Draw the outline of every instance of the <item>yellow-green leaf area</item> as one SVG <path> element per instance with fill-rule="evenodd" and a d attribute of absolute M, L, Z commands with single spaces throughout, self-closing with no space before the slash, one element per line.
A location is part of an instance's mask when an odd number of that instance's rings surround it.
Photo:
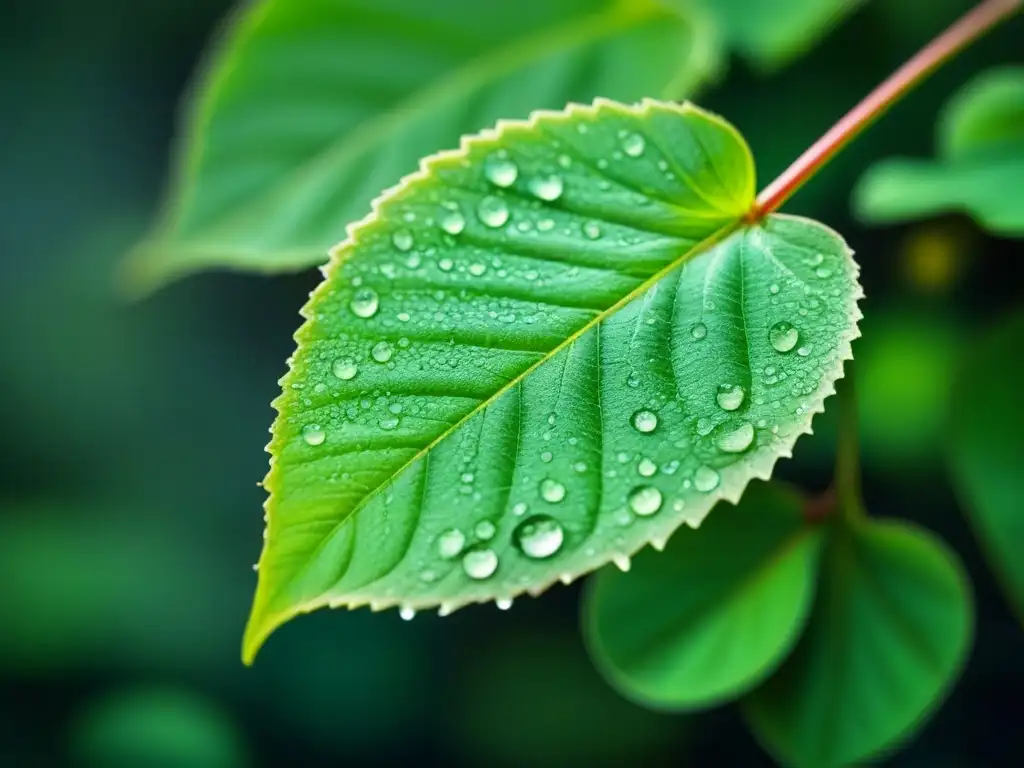
<path fill-rule="evenodd" d="M 737 499 L 751 477 L 767 477 L 778 456 L 786 456 L 832 389 L 856 332 L 858 287 L 851 253 L 837 233 L 805 219 L 777 215 L 739 229 L 755 193 L 753 162 L 743 138 L 723 120 L 695 107 L 647 101 L 636 107 L 601 101 L 503 124 L 423 163 L 421 170 L 377 201 L 374 214 L 351 228 L 306 307 L 272 431 L 267 538 L 243 654 L 248 661 L 273 629 L 297 613 L 328 605 L 452 610 L 469 602 L 508 601 L 615 561 L 626 568 L 631 554 L 648 542 L 662 543 L 682 522 L 696 527 L 719 498 Z"/>

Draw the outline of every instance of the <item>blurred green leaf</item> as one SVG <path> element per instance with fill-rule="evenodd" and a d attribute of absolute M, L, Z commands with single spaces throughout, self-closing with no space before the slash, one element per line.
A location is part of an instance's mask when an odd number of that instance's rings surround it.
<path fill-rule="evenodd" d="M 1024 346 L 1024 314 L 1019 312 L 997 328 L 971 352 L 954 388 L 948 446 L 951 469 L 962 494 L 969 517 L 1000 580 L 1019 617 L 1024 620 L 1024 519 L 1024 481 L 1021 476 L 1021 459 L 1024 455 L 1024 415 L 1020 400 L 1020 356 Z"/>
<path fill-rule="evenodd" d="M 646 96 L 678 99 L 717 70 L 719 52 L 708 30 L 651 0 L 534 0 L 422 2 L 418 0 L 262 0 L 237 14 L 196 86 L 192 116 L 185 128 L 175 180 L 161 227 L 132 255 L 129 277 L 137 290 L 145 290 L 188 272 L 216 266 L 268 271 L 297 269 L 325 262 L 327 249 L 345 238 L 346 225 L 360 218 L 373 198 L 415 169 L 419 157 L 457 145 L 460 136 L 506 118 L 524 117 L 537 108 L 559 108 L 569 101 L 591 101 L 596 95 L 630 102 Z"/>
<path fill-rule="evenodd" d="M 1024 67 L 1005 67 L 990 70 L 978 76 L 951 99 L 940 119 L 938 127 L 938 160 L 932 161 L 889 159 L 875 165 L 863 177 L 855 190 L 855 206 L 860 217 L 873 223 L 925 218 L 947 212 L 968 213 L 982 226 L 998 234 L 1024 237 L 1024 186 L 1019 182 L 1024 176 Z"/>
<path fill-rule="evenodd" d="M 858 764 L 896 745 L 924 722 L 950 688 L 966 657 L 972 632 L 973 611 L 967 579 L 955 554 L 930 533 L 903 523 L 864 521 L 834 526 L 823 553 L 821 580 L 809 625 L 793 653 L 776 674 L 744 701 L 745 714 L 756 735 L 784 764 L 798 768 L 828 768 Z"/>
<path fill-rule="evenodd" d="M 775 215 L 753 227 L 731 231 L 752 201 L 753 164 L 743 139 L 727 123 L 695 107 L 651 102 L 633 108 L 604 101 L 503 126 L 466 142 L 461 153 L 443 153 L 424 162 L 425 171 L 387 196 L 341 247 L 309 302 L 272 431 L 267 541 L 243 653 L 249 661 L 271 630 L 298 613 L 326 605 L 453 609 L 463 605 L 539 592 L 614 560 L 626 568 L 630 554 L 649 541 L 662 541 L 683 522 L 696 526 L 719 498 L 737 499 L 751 477 L 767 477 L 779 456 L 787 456 L 833 387 L 858 329 L 856 267 L 839 235 L 810 220 Z"/>
<path fill-rule="evenodd" d="M 225 712 L 209 701 L 189 692 L 162 688 L 142 688 L 113 694 L 93 703 L 74 720 L 71 731 L 69 751 L 72 765 L 93 768 L 237 768 L 250 764 L 241 736 Z"/>
<path fill-rule="evenodd" d="M 710 706 L 748 691 L 779 665 L 800 635 L 812 602 L 822 530 L 803 521 L 803 500 L 792 491 L 775 485 L 753 484 L 735 509 L 721 509 L 696 533 L 684 531 L 673 537 L 663 555 L 648 550 L 638 557 L 628 575 L 606 569 L 594 576 L 584 607 L 583 632 L 595 664 L 614 687 L 624 695 L 646 706 L 684 709 Z"/>

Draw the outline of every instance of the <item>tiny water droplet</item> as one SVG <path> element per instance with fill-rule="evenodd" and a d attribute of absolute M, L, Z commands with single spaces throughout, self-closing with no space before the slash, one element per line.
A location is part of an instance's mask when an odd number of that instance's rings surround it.
<path fill-rule="evenodd" d="M 770 285 L 769 290 L 772 295 L 777 295 L 780 290 L 780 286 L 774 283 Z"/>
<path fill-rule="evenodd" d="M 582 461 L 578 461 L 573 464 L 573 468 L 576 472 L 581 473 L 586 472 L 587 468 L 588 468 L 586 463 Z"/>
<path fill-rule="evenodd" d="M 601 236 L 601 230 L 599 226 L 596 222 L 590 221 L 583 224 L 583 233 L 588 239 L 595 240 L 599 239 Z"/>
<path fill-rule="evenodd" d="M 379 306 L 379 298 L 376 292 L 369 288 L 362 288 L 355 292 L 350 303 L 350 309 L 356 316 L 365 319 L 372 317 L 377 313 Z"/>
<path fill-rule="evenodd" d="M 444 257 L 438 260 L 438 268 L 443 271 L 446 272 L 450 271 L 454 265 L 454 261 L 450 258 Z"/>
<path fill-rule="evenodd" d="M 547 478 L 541 481 L 539 488 L 541 496 L 544 500 L 550 503 L 557 503 L 562 501 L 566 495 L 566 487 L 552 478 Z"/>
<path fill-rule="evenodd" d="M 475 536 L 482 541 L 486 541 L 492 538 L 497 530 L 495 526 L 491 521 L 485 520 L 477 524 L 474 530 Z"/>
<path fill-rule="evenodd" d="M 514 161 L 508 158 L 504 150 L 491 155 L 485 160 L 484 171 L 486 178 L 494 185 L 504 188 L 510 187 L 516 180 L 518 176 L 518 168 Z"/>
<path fill-rule="evenodd" d="M 528 185 L 530 192 L 539 199 L 549 202 L 557 200 L 562 194 L 564 189 L 562 178 L 554 174 L 549 175 L 536 177 L 531 179 Z"/>
<path fill-rule="evenodd" d="M 414 243 L 413 235 L 406 229 L 401 229 L 394 232 L 392 236 L 392 243 L 399 251 L 406 252 L 410 250 L 413 247 Z"/>
<path fill-rule="evenodd" d="M 717 471 L 709 467 L 701 465 L 695 472 L 693 478 L 693 484 L 696 489 L 701 492 L 706 493 L 711 491 L 718 487 L 720 480 L 720 476 Z"/>
<path fill-rule="evenodd" d="M 554 220 L 548 218 L 544 218 L 537 222 L 537 227 L 538 231 L 544 232 L 548 232 L 554 228 L 555 224 Z"/>
<path fill-rule="evenodd" d="M 550 557 L 559 551 L 564 541 L 564 532 L 558 521 L 547 515 L 536 515 L 528 518 L 520 523 L 514 530 L 512 535 L 513 541 L 523 554 L 532 559 L 544 559 Z"/>
<path fill-rule="evenodd" d="M 386 341 L 381 341 L 374 345 L 371 351 L 371 354 L 374 360 L 380 363 L 385 363 L 389 361 L 393 354 L 393 347 Z"/>
<path fill-rule="evenodd" d="M 485 273 L 487 268 L 485 264 L 479 263 L 472 263 L 468 268 L 469 273 L 474 276 L 480 277 Z"/>
<path fill-rule="evenodd" d="M 639 410 L 632 415 L 632 423 L 634 428 L 643 433 L 649 433 L 654 431 L 658 424 L 658 418 L 656 414 L 649 410 Z"/>
<path fill-rule="evenodd" d="M 816 270 L 816 274 L 818 278 L 825 279 L 832 275 L 832 270 L 828 268 L 824 267 L 818 267 Z"/>
<path fill-rule="evenodd" d="M 741 406 L 745 398 L 746 392 L 742 386 L 731 384 L 723 384 L 718 387 L 716 395 L 716 401 L 721 408 L 727 411 L 735 411 Z"/>
<path fill-rule="evenodd" d="M 332 365 L 332 373 L 338 379 L 347 381 L 352 379 L 358 374 L 358 368 L 356 363 L 350 358 L 339 358 L 334 361 Z"/>
<path fill-rule="evenodd" d="M 643 136 L 637 133 L 628 133 L 622 140 L 621 145 L 625 154 L 631 157 L 638 157 L 643 154 L 646 146 Z"/>
<path fill-rule="evenodd" d="M 327 435 L 321 426 L 315 424 L 311 424 L 304 427 L 302 434 L 303 439 L 309 446 L 318 446 L 324 443 Z"/>
<path fill-rule="evenodd" d="M 797 354 L 802 357 L 807 357 L 811 351 L 810 347 L 806 346 L 802 346 L 797 350 Z"/>
<path fill-rule="evenodd" d="M 493 196 L 486 196 L 479 203 L 477 209 L 478 216 L 482 223 L 489 227 L 494 228 L 503 226 L 508 221 L 509 215 L 508 205 L 500 198 Z"/>
<path fill-rule="evenodd" d="M 629 494 L 628 501 L 629 506 L 633 513 L 639 516 L 649 516 L 654 514 L 661 509 L 663 501 L 663 497 L 660 490 L 652 486 L 641 486 L 636 488 Z"/>
<path fill-rule="evenodd" d="M 638 473 L 644 477 L 651 477 L 657 473 L 657 466 L 655 462 L 645 456 L 638 464 Z"/>
<path fill-rule="evenodd" d="M 464 230 L 466 223 L 465 219 L 460 211 L 449 211 L 442 219 L 440 223 L 443 230 L 449 234 L 454 235 L 458 235 Z"/>
<path fill-rule="evenodd" d="M 543 462 L 548 463 L 552 461 L 553 457 L 553 453 L 549 451 L 544 451 L 546 452 L 541 453 L 540 457 Z"/>
<path fill-rule="evenodd" d="M 484 580 L 493 575 L 498 566 L 498 557 L 493 550 L 486 548 L 482 549 L 472 549 L 464 555 L 462 561 L 463 569 L 467 576 L 475 580 Z"/>
<path fill-rule="evenodd" d="M 754 428 L 750 423 L 744 422 L 743 424 L 731 428 L 727 428 L 718 435 L 716 439 L 716 445 L 721 450 L 730 453 L 739 453 L 748 449 L 752 444 L 754 437 Z"/>
<path fill-rule="evenodd" d="M 445 559 L 452 559 L 460 554 L 465 544 L 466 538 L 461 530 L 453 528 L 444 532 L 438 537 L 437 546 L 439 556 Z"/>
<path fill-rule="evenodd" d="M 499 610 L 506 611 L 512 607 L 513 603 L 513 598 L 498 598 L 495 602 L 496 606 Z"/>
<path fill-rule="evenodd" d="M 400 422 L 400 418 L 392 416 L 381 419 L 378 423 L 381 429 L 387 430 L 389 431 L 396 428 Z"/>
<path fill-rule="evenodd" d="M 691 327 L 690 331 L 693 338 L 699 340 L 706 338 L 708 331 L 706 325 L 702 323 L 697 323 Z"/>
<path fill-rule="evenodd" d="M 799 333 L 795 327 L 790 323 L 785 321 L 781 321 L 772 326 L 769 332 L 769 340 L 773 348 L 780 353 L 785 353 L 791 351 L 797 344 L 799 340 Z"/>
<path fill-rule="evenodd" d="M 512 510 L 513 514 L 517 516 L 523 515 L 528 509 L 528 505 L 524 502 L 518 502 L 512 506 Z"/>

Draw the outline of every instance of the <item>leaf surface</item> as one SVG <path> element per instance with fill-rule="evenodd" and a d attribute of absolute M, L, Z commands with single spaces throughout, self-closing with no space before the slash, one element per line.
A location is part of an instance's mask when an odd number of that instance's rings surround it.
<path fill-rule="evenodd" d="M 650 102 L 632 108 L 601 100 L 594 106 L 542 114 L 466 140 L 459 152 L 439 154 L 377 203 L 375 213 L 351 229 L 307 305 L 272 431 L 267 537 L 243 655 L 250 660 L 268 633 L 296 613 L 325 605 L 453 609 L 464 604 L 534 593 L 615 560 L 627 568 L 629 555 L 648 541 L 662 541 L 683 522 L 696 526 L 719 498 L 737 499 L 751 477 L 767 477 L 778 457 L 787 456 L 841 373 L 858 320 L 856 267 L 842 238 L 819 223 L 776 215 L 752 227 L 736 229 L 754 196 L 753 162 L 741 136 L 725 122 L 692 106 Z"/>
<path fill-rule="evenodd" d="M 871 222 L 891 222 L 919 219 L 952 212 L 964 212 L 995 234 L 1024 236 L 1024 117 L 1024 67 L 1005 67 L 987 71 L 971 82 L 950 101 L 938 125 L 938 158 L 933 161 L 906 159 L 887 159 L 873 166 L 861 180 L 855 192 L 855 206 L 862 219 Z"/>
<path fill-rule="evenodd" d="M 810 622 L 792 655 L 768 681 L 745 700 L 745 714 L 755 733 L 779 760 L 796 768 L 828 768 L 859 764 L 907 737 L 937 706 L 959 672 L 969 648 L 973 617 L 968 582 L 956 555 L 929 532 L 900 523 L 864 522 L 851 526 L 837 525 L 824 549 L 821 578 Z"/>
<path fill-rule="evenodd" d="M 1024 315 L 1019 312 L 998 328 L 971 353 L 954 389 L 949 442 L 949 461 L 971 521 L 984 547 L 986 553 L 1019 617 L 1024 621 L 1024 562 L 1020 556 L 1024 545 L 1024 484 L 1021 480 L 1020 461 L 1024 453 L 1024 416 L 1020 403 L 1020 354 L 1024 346 Z"/>
<path fill-rule="evenodd" d="M 650 550 L 640 553 L 628 574 L 606 569 L 594 576 L 584 606 L 584 636 L 597 667 L 618 691 L 641 704 L 658 708 L 685 709 L 710 706 L 747 691 L 777 667 L 798 639 L 812 602 L 822 532 L 820 527 L 808 525 L 803 518 L 803 500 L 790 489 L 756 483 L 748 488 L 736 509 L 721 509 L 696 532 L 681 531 L 673 537 L 662 555 Z"/>
<path fill-rule="evenodd" d="M 718 53 L 712 34 L 653 0 L 521 0 L 483 3 L 476 0 L 261 0 L 235 16 L 195 88 L 197 98 L 184 130 L 175 180 L 160 228 L 131 256 L 128 278 L 139 291 L 201 268 L 230 267 L 273 272 L 321 264 L 328 249 L 344 238 L 346 225 L 362 217 L 371 200 L 400 177 L 415 170 L 420 157 L 457 144 L 460 136 L 494 124 L 498 118 L 525 117 L 536 108 L 561 108 L 567 101 L 589 101 L 598 96 L 632 102 L 648 95 L 677 99 L 717 69 Z"/>

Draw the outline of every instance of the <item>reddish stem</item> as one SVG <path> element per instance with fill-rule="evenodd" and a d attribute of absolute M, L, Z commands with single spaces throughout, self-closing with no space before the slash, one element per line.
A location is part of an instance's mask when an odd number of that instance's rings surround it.
<path fill-rule="evenodd" d="M 1021 9 L 1023 0 L 985 0 L 958 20 L 885 80 L 840 120 L 759 194 L 747 218 L 752 221 L 776 210 L 839 151 L 897 101 L 940 66 L 1006 18 Z"/>

